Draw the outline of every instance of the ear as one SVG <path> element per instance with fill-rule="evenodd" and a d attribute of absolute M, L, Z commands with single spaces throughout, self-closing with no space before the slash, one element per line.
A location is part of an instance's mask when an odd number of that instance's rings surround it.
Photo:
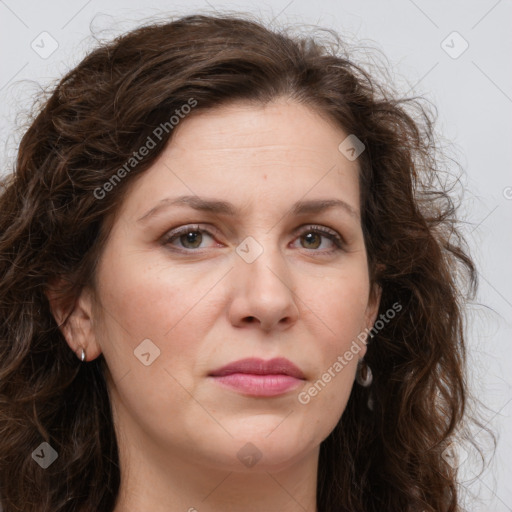
<path fill-rule="evenodd" d="M 58 292 L 61 288 L 63 281 L 58 281 L 44 291 L 48 299 L 52 313 L 59 327 L 69 346 L 79 358 L 81 354 L 81 348 L 85 349 L 86 360 L 91 361 L 100 355 L 101 349 L 97 341 L 94 326 L 94 320 L 93 295 L 91 289 L 84 287 L 79 296 L 71 303 L 65 304 Z"/>
<path fill-rule="evenodd" d="M 368 303 L 365 314 L 365 325 L 368 329 L 372 328 L 376 320 L 379 309 L 382 293 L 382 289 L 380 285 L 375 282 L 369 296 Z"/>
<path fill-rule="evenodd" d="M 364 317 L 364 324 L 361 330 L 361 334 L 364 334 L 364 343 L 359 343 L 362 349 L 359 354 L 360 360 L 365 356 L 367 348 L 366 344 L 368 343 L 369 337 L 368 333 L 374 325 L 378 314 L 382 292 L 382 287 L 375 282 L 369 294 L 368 301 Z"/>

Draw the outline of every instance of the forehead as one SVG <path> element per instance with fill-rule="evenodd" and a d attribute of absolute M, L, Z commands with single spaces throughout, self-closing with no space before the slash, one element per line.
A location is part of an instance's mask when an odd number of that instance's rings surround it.
<path fill-rule="evenodd" d="M 257 150 L 260 155 L 270 152 L 288 151 L 288 156 L 293 159 L 294 153 L 289 151 L 294 148 L 301 149 L 300 153 L 309 152 L 317 153 L 337 151 L 338 144 L 348 135 L 324 114 L 310 106 L 298 103 L 284 98 L 280 98 L 266 105 L 246 102 L 234 102 L 206 111 L 195 113 L 182 121 L 175 129 L 170 147 L 174 154 L 187 150 L 190 156 L 191 142 L 194 151 L 220 151 L 225 148 L 233 152 L 240 151 L 250 154 L 252 149 Z"/>
<path fill-rule="evenodd" d="M 144 173 L 137 177 L 137 186 L 133 187 L 128 199 L 131 207 L 139 211 L 151 202 L 156 203 L 171 195 L 192 195 L 226 197 L 236 205 L 241 206 L 260 196 L 259 205 L 271 199 L 293 203 L 301 199 L 323 199 L 327 196 L 344 201 L 357 211 L 359 207 L 358 162 L 347 159 L 339 150 L 339 145 L 348 136 L 343 130 L 308 106 L 281 99 L 265 106 L 239 102 L 197 113 L 181 121 L 173 133 L 173 137 L 153 165 Z"/>

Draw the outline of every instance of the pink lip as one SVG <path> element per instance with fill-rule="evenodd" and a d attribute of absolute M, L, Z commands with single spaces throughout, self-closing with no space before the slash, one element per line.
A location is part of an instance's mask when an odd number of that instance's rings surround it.
<path fill-rule="evenodd" d="M 297 387 L 302 384 L 305 377 L 302 371 L 295 365 L 285 358 L 275 358 L 268 361 L 254 358 L 250 358 L 233 362 L 210 373 L 210 376 L 215 378 L 217 382 L 243 393 L 254 396 L 274 396 L 282 394 L 291 389 Z"/>

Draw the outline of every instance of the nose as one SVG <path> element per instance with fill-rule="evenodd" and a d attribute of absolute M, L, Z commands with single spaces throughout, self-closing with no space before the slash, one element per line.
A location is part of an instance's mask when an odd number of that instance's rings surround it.
<path fill-rule="evenodd" d="M 271 250 L 265 246 L 262 254 L 250 263 L 237 255 L 234 269 L 230 274 L 232 295 L 228 313 L 230 322 L 233 326 L 246 328 L 250 326 L 269 332 L 276 329 L 285 330 L 294 325 L 299 317 L 299 311 L 297 305 L 298 298 L 295 293 L 293 279 L 285 260 L 279 250 Z"/>

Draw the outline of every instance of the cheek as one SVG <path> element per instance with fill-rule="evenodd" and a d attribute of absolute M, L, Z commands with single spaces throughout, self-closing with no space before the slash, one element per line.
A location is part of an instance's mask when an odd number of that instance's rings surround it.
<path fill-rule="evenodd" d="M 190 399 L 186 390 L 193 390 L 196 370 L 201 364 L 200 342 L 207 330 L 207 292 L 220 279 L 217 270 L 201 276 L 191 272 L 185 274 L 181 269 L 161 264 L 151 266 L 143 254 L 134 255 L 119 259 L 110 265 L 109 254 L 105 253 L 105 263 L 99 273 L 101 285 L 100 293 L 103 309 L 100 315 L 101 323 L 97 325 L 96 333 L 111 376 L 111 383 L 117 398 L 114 403 L 123 403 L 124 407 L 119 408 L 119 414 L 125 415 L 127 410 L 137 419 L 138 424 L 145 424 L 148 418 L 160 418 L 162 427 L 170 432 L 173 428 L 167 420 Z"/>
<path fill-rule="evenodd" d="M 203 271 L 186 272 L 179 265 L 166 263 L 165 258 L 150 258 L 151 253 L 142 252 L 117 251 L 114 242 L 105 253 L 102 265 L 99 270 L 100 296 L 104 311 L 100 315 L 103 324 L 97 328 L 97 336 L 113 377 L 121 378 L 129 369 L 133 378 L 144 377 L 147 369 L 137 356 L 150 353 L 142 358 L 151 360 L 151 368 L 188 368 L 201 359 L 198 345 L 209 325 L 210 317 L 214 312 L 213 306 L 209 304 L 214 294 L 210 292 L 220 282 L 225 271 L 214 266 Z M 112 258 L 115 253 L 126 255 L 121 258 Z M 192 377 L 184 374 L 185 383 Z"/>
<path fill-rule="evenodd" d="M 330 320 L 334 324 L 333 329 L 340 333 L 351 331 L 353 327 L 361 328 L 364 321 L 364 316 L 368 300 L 368 287 L 364 275 L 359 278 L 347 278 L 339 280 L 338 285 L 330 288 L 329 292 L 324 301 L 323 309 Z"/>
<path fill-rule="evenodd" d="M 316 338 L 324 342 L 324 353 L 332 356 L 332 351 L 339 351 L 365 328 L 365 317 L 368 304 L 369 290 L 369 280 L 364 261 L 354 261 L 340 270 L 334 271 L 328 276 L 322 279 L 314 277 L 304 279 L 304 285 L 300 293 L 308 307 L 316 314 L 320 324 L 324 327 L 323 331 L 324 335 Z"/>
<path fill-rule="evenodd" d="M 158 278 L 158 272 L 142 262 L 142 255 L 127 255 L 127 251 L 116 252 L 124 256 L 114 259 L 116 248 L 115 244 L 111 244 L 110 249 L 104 252 L 98 278 L 100 285 L 99 293 L 102 309 L 100 313 L 101 323 L 95 331 L 112 374 L 133 369 L 135 363 L 142 364 L 135 357 L 134 351 L 143 340 L 150 339 L 155 345 L 153 352 L 162 351 L 163 333 L 172 327 L 173 312 L 180 308 L 178 300 L 179 290 L 175 287 L 167 287 L 165 282 Z"/>
<path fill-rule="evenodd" d="M 364 356 L 366 349 L 364 342 L 365 315 L 369 291 L 369 283 L 365 268 L 362 264 L 352 266 L 350 272 L 342 273 L 325 281 L 323 287 L 314 294 L 310 294 L 308 305 L 318 316 L 317 325 L 321 325 L 315 336 L 315 345 L 316 353 L 310 356 L 318 361 L 315 374 L 297 396 L 299 407 L 304 407 L 311 418 L 323 418 L 323 423 L 317 427 L 322 429 L 321 437 L 326 437 L 338 422 L 345 408 L 354 384 L 355 375 L 358 359 Z"/>

